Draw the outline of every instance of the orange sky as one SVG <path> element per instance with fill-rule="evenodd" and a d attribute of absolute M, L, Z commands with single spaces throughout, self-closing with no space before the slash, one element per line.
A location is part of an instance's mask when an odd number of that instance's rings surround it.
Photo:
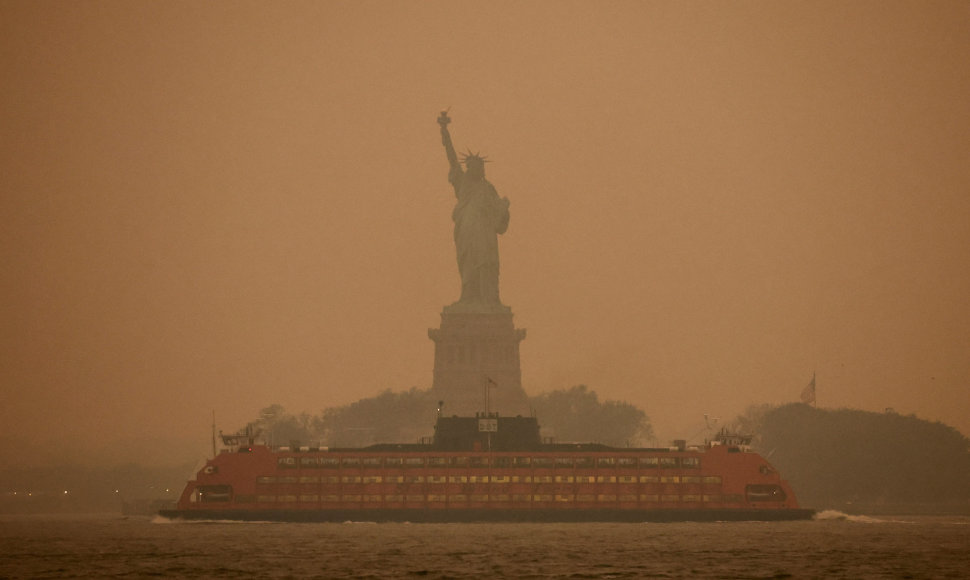
<path fill-rule="evenodd" d="M 311 413 L 383 391 L 430 386 L 433 346 L 426 333 L 460 289 L 449 220 L 454 199 L 434 117 L 450 105 L 455 145 L 489 154 L 488 178 L 511 203 L 511 226 L 500 242 L 503 298 L 529 335 L 522 345 L 523 384 L 530 394 L 583 383 L 607 398 L 630 400 L 647 411 L 661 440 L 691 436 L 702 428 L 704 413 L 729 419 L 752 403 L 794 401 L 816 370 L 819 407 L 898 411 L 970 430 L 970 267 L 970 3 L 889 1 L 870 2 L 108 2 L 0 2 L 2 286 L 0 455 L 16 462 L 60 452 L 172 462 L 205 454 L 213 409 L 222 429 L 234 430 L 271 403 Z"/>

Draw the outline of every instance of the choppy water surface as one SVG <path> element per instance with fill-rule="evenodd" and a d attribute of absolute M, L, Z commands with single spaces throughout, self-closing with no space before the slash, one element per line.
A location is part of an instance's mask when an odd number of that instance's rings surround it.
<path fill-rule="evenodd" d="M 826 512 L 815 520 L 799 522 L 594 524 L 322 524 L 187 522 L 114 516 L 0 516 L 0 578 L 136 577 L 399 578 L 638 578 L 642 577 L 745 578 L 970 578 L 970 517 L 865 517 Z"/>

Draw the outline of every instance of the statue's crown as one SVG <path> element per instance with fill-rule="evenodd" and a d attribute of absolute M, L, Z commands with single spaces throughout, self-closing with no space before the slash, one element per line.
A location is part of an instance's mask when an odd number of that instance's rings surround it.
<path fill-rule="evenodd" d="M 462 154 L 462 161 L 466 166 L 466 167 L 470 164 L 482 164 L 490 162 L 486 157 L 481 155 L 477 152 L 471 152 L 470 150 L 467 152 Z"/>

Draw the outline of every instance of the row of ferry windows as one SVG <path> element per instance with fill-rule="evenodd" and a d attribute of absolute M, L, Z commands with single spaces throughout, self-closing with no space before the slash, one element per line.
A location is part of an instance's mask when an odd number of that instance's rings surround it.
<path fill-rule="evenodd" d="M 620 476 L 510 476 L 506 475 L 456 476 L 438 476 L 402 475 L 400 476 L 302 476 L 265 476 L 257 478 L 257 483 L 263 484 L 284 483 L 324 483 L 328 484 L 343 483 L 510 483 L 686 483 L 721 484 L 721 476 L 634 476 L 630 475 Z"/>
<path fill-rule="evenodd" d="M 255 500 L 259 503 L 328 502 L 387 502 L 391 503 L 458 502 L 625 502 L 722 502 L 722 495 L 694 494 L 677 495 L 671 494 L 511 494 L 445 494 L 367 495 L 360 494 L 328 495 L 306 494 L 304 495 L 256 495 Z"/>
<path fill-rule="evenodd" d="M 669 469 L 684 468 L 688 469 L 700 467 L 700 458 L 696 457 L 541 457 L 490 457 L 486 456 L 464 457 L 331 457 L 307 456 L 301 457 L 285 456 L 278 458 L 278 463 L 281 467 L 294 468 L 298 466 L 308 468 L 368 467 L 373 468 L 386 467 L 390 468 L 449 467 L 478 467 L 569 468 L 652 468 Z"/>

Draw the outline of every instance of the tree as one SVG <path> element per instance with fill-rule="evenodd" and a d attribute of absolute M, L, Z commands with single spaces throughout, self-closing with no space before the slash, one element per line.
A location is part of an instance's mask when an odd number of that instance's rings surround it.
<path fill-rule="evenodd" d="M 875 505 L 953 503 L 970 501 L 970 441 L 955 429 L 944 424 L 891 413 L 875 413 L 852 409 L 822 410 L 802 404 L 791 404 L 773 408 L 751 407 L 737 423 L 751 426 L 758 437 L 757 446 L 779 469 L 796 489 L 803 503 L 838 506 L 861 503 Z"/>
<path fill-rule="evenodd" d="M 291 441 L 318 442 L 329 447 L 358 447 L 378 443 L 416 442 L 419 438 L 432 436 L 437 404 L 430 390 L 412 389 L 400 392 L 385 391 L 374 397 L 365 398 L 344 406 L 326 408 L 316 417 L 303 412 L 298 416 L 290 415 L 278 403 L 262 409 L 259 418 L 247 426 L 261 431 L 261 439 L 271 445 L 288 445 Z M 600 402 L 595 392 L 580 384 L 568 390 L 553 391 L 529 399 L 547 436 L 554 436 L 561 441 L 597 442 L 617 446 L 634 446 L 653 437 L 652 428 L 644 412 L 631 404 L 619 401 Z"/>
<path fill-rule="evenodd" d="M 653 438 L 652 428 L 644 411 L 627 402 L 615 401 L 600 402 L 596 393 L 584 385 L 578 385 L 566 390 L 557 390 L 532 397 L 530 401 L 543 428 L 544 435 L 551 435 L 562 441 L 597 442 L 617 446 L 634 446 Z"/>

